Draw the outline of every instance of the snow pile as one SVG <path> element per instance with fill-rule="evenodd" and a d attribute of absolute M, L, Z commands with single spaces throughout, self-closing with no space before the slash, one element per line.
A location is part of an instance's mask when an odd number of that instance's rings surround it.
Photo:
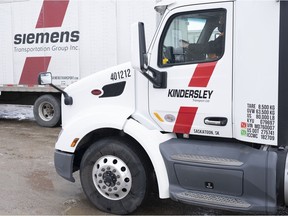
<path fill-rule="evenodd" d="M 36 120 L 34 119 L 33 110 L 33 106 L 19 105 L 0 105 L 0 119 L 9 119 L 28 120 Z"/>

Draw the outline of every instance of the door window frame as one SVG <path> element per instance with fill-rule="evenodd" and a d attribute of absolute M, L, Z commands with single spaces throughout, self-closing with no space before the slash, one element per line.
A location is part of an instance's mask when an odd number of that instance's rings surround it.
<path fill-rule="evenodd" d="M 213 9 L 201 10 L 195 11 L 181 12 L 174 14 L 168 19 L 167 23 L 166 23 L 160 38 L 158 45 L 157 64 L 159 68 L 163 68 L 176 66 L 194 64 L 211 62 L 218 61 L 224 56 L 225 52 L 226 37 L 224 33 L 223 44 L 223 50 L 222 55 L 217 58 L 213 59 L 209 59 L 181 62 L 167 64 L 163 64 L 162 59 L 163 61 L 163 51 L 164 41 L 167 35 L 167 33 L 170 27 L 172 22 L 178 17 L 187 15 L 191 15 L 192 16 L 197 14 L 213 12 L 218 13 L 216 12 L 223 13 L 224 15 L 224 30 L 226 30 L 226 25 L 227 25 L 226 21 L 227 17 L 227 10 L 224 8 L 216 8 L 218 9 Z M 201 39 L 201 33 L 202 35 L 203 31 L 201 31 L 199 39 L 200 37 Z M 202 30 L 205 28 L 205 25 L 204 27 Z"/>

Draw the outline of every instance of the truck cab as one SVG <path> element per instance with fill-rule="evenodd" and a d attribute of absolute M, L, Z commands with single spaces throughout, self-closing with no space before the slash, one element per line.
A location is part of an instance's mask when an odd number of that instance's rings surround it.
<path fill-rule="evenodd" d="M 145 199 L 153 187 L 162 199 L 167 198 L 193 205 L 198 205 L 235 211 L 246 212 L 275 213 L 279 205 L 288 204 L 287 179 L 287 131 L 286 96 L 288 75 L 284 74 L 287 69 L 288 44 L 287 39 L 288 3 L 284 1 L 268 0 L 269 1 L 221 0 L 213 1 L 205 0 L 185 1 L 160 1 L 155 8 L 162 16 L 159 26 L 148 49 L 146 50 L 144 23 L 136 23 L 132 29 L 131 42 L 131 63 L 126 63 L 101 71 L 79 81 L 64 90 L 73 99 L 73 103 L 62 107 L 63 128 L 55 147 L 55 166 L 58 174 L 70 181 L 74 181 L 73 172 L 79 170 L 82 187 L 88 199 L 98 208 L 103 211 L 116 214 L 127 214 L 133 212 Z"/>

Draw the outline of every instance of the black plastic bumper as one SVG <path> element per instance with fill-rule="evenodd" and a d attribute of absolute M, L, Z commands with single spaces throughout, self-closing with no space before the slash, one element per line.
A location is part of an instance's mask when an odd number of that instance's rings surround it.
<path fill-rule="evenodd" d="M 58 174 L 65 179 L 72 182 L 75 182 L 75 180 L 72 174 L 73 174 L 73 166 L 74 154 L 64 152 L 58 151 L 60 150 L 55 150 L 54 157 L 54 162 L 55 168 Z"/>

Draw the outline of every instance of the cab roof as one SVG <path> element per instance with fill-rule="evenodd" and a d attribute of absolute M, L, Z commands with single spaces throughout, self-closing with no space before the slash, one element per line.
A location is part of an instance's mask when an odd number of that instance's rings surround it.
<path fill-rule="evenodd" d="M 235 0 L 192 0 L 194 1 L 188 0 L 160 0 L 156 5 L 156 7 L 159 6 L 175 7 L 187 5 L 203 4 L 212 3 L 217 3 L 230 1 L 237 1 Z"/>
<path fill-rule="evenodd" d="M 177 0 L 161 0 L 155 5 L 154 9 L 161 14 L 165 14 L 163 13 L 167 10 L 166 9 L 170 10 L 174 8 L 181 7 L 179 6 L 192 5 L 202 4 L 213 3 L 229 2 L 237 1 L 235 0 Z"/>

